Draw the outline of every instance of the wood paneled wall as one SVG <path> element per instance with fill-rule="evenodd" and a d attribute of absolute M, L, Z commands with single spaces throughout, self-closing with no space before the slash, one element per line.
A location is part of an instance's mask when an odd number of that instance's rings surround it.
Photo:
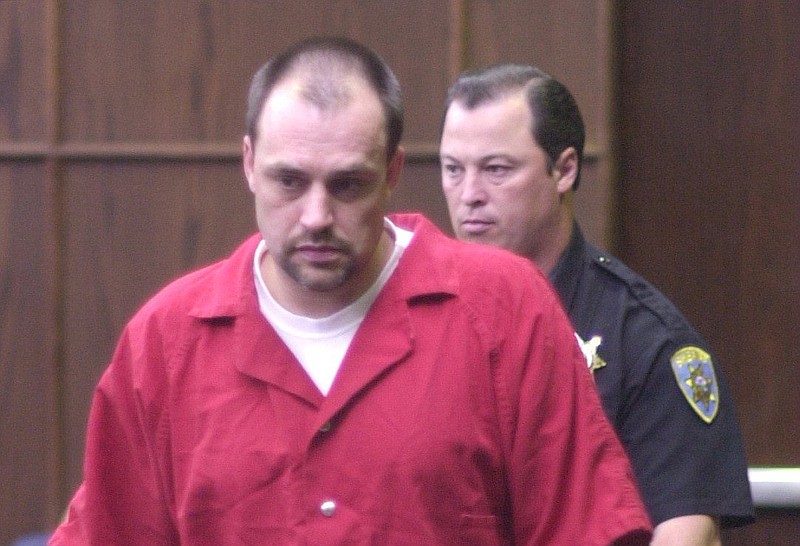
<path fill-rule="evenodd" d="M 578 206 L 591 237 L 603 244 L 609 234 L 608 134 L 609 58 L 607 2 L 575 0 L 379 0 L 259 1 L 193 0 L 1 0 L 0 5 L 0 517 L 0 545 L 17 535 L 54 526 L 81 478 L 84 431 L 92 391 L 129 316 L 160 286 L 183 272 L 222 257 L 255 228 L 252 201 L 240 170 L 240 149 L 246 89 L 251 75 L 268 57 L 297 39 L 312 34 L 344 34 L 374 47 L 394 67 L 406 97 L 408 162 L 392 208 L 423 210 L 445 229 L 450 229 L 439 185 L 437 154 L 441 107 L 448 84 L 462 69 L 504 60 L 537 64 L 572 87 L 587 119 L 590 157 Z"/>
<path fill-rule="evenodd" d="M 751 465 L 800 466 L 800 220 L 800 3 L 779 1 L 669 2 L 654 1 L 620 2 L 617 14 L 617 79 L 619 168 L 618 250 L 622 257 L 670 296 L 711 343 L 734 393 Z M 729 535 L 726 544 L 796 544 L 800 535 L 800 510 L 762 513 L 756 526 Z"/>

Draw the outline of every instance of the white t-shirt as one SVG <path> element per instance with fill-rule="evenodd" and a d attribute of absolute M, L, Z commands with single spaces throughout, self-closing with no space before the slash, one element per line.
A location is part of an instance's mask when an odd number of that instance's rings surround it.
<path fill-rule="evenodd" d="M 321 318 L 310 318 L 294 314 L 285 309 L 272 297 L 263 280 L 260 265 L 263 256 L 266 251 L 265 242 L 261 241 L 256 250 L 254 260 L 254 275 L 260 310 L 295 356 L 323 395 L 327 395 L 352 339 L 367 312 L 395 269 L 403 252 L 411 240 L 413 233 L 395 226 L 387 217 L 384 221 L 386 229 L 393 235 L 394 247 L 392 254 L 376 280 L 368 290 L 352 304 L 329 316 Z"/>

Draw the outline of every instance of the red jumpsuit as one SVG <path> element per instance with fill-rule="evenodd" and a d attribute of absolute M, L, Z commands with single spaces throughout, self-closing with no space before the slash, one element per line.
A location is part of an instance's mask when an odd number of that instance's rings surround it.
<path fill-rule="evenodd" d="M 69 519 L 57 530 L 51 544 L 110 545 L 362 545 L 604 545 L 629 532 L 638 532 L 635 543 L 647 543 L 650 525 L 634 484 L 628 461 L 604 414 L 572 329 L 547 281 L 525 260 L 500 250 L 452 241 L 419 215 L 398 215 L 391 220 L 415 233 L 397 268 L 368 313 L 350 347 L 328 396 L 323 397 L 259 311 L 253 277 L 253 255 L 260 236 L 252 237 L 224 261 L 178 279 L 148 302 L 125 328 L 112 361 L 97 387 L 90 414 L 83 483 L 70 504 Z"/>

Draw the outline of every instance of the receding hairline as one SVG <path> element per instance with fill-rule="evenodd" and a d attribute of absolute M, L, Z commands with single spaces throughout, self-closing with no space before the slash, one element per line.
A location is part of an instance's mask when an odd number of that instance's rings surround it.
<path fill-rule="evenodd" d="M 528 85 L 519 85 L 493 89 L 491 93 L 483 95 L 476 99 L 474 97 L 462 96 L 455 96 L 448 104 L 444 115 L 447 115 L 453 106 L 456 105 L 466 111 L 473 111 L 482 108 L 497 105 L 512 100 L 520 100 L 524 105 L 529 114 L 534 114 L 531 110 L 528 98 L 529 90 Z"/>
<path fill-rule="evenodd" d="M 387 154 L 390 158 L 396 151 L 403 134 L 403 109 L 400 85 L 391 68 L 372 50 L 350 39 L 320 37 L 302 41 L 268 61 L 254 74 L 248 93 L 248 103 L 246 115 L 246 133 L 254 140 L 257 136 L 257 123 L 265 102 L 269 99 L 274 89 L 289 79 L 297 80 L 301 97 L 322 108 L 330 108 L 361 98 L 352 91 L 358 86 L 360 92 L 362 82 L 381 104 L 387 135 Z"/>
<path fill-rule="evenodd" d="M 277 80 L 263 100 L 256 124 L 257 129 L 265 112 L 302 105 L 318 111 L 323 115 L 335 115 L 344 112 L 368 111 L 375 114 L 375 127 L 381 130 L 385 146 L 389 146 L 389 127 L 379 95 L 364 75 L 357 70 L 348 68 L 346 72 L 334 70 L 320 71 L 314 70 L 313 64 L 293 67 Z"/>
<path fill-rule="evenodd" d="M 529 94 L 532 90 L 551 78 L 547 73 L 535 67 L 525 65 L 501 64 L 463 73 L 449 90 L 446 102 L 447 107 L 453 102 L 457 102 L 467 109 L 472 109 L 486 103 L 499 101 L 519 92 Z"/>
<path fill-rule="evenodd" d="M 370 83 L 363 65 L 358 60 L 339 51 L 315 50 L 302 53 L 294 59 L 281 78 L 276 81 L 273 89 L 292 82 L 297 85 L 300 97 L 322 109 L 334 108 L 349 104 L 353 99 L 353 92 L 358 87 L 366 88 L 380 101 L 378 93 Z M 265 101 L 270 98 L 267 94 Z"/>

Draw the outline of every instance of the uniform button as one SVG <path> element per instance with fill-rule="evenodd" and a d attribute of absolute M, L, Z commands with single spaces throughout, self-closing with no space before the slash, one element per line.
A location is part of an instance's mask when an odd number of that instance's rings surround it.
<path fill-rule="evenodd" d="M 327 517 L 331 517 L 335 514 L 336 506 L 335 502 L 329 500 L 323 502 L 320 506 L 320 511 L 323 516 Z"/>
<path fill-rule="evenodd" d="M 330 421 L 326 421 L 320 428 L 320 432 L 328 432 L 330 431 L 332 426 Z"/>

